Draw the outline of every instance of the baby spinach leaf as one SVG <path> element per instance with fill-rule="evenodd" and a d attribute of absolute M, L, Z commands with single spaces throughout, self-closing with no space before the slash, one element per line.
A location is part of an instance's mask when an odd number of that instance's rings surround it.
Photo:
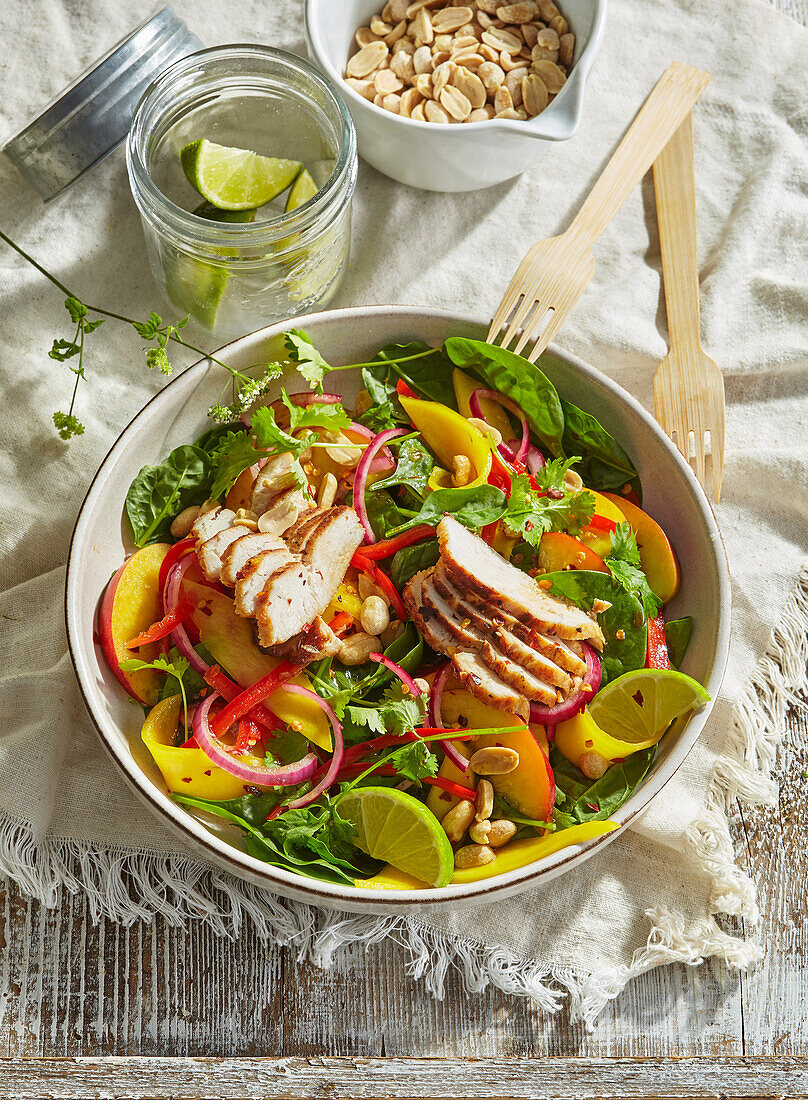
<path fill-rule="evenodd" d="M 456 410 L 457 406 L 452 377 L 453 364 L 441 348 L 432 348 L 422 341 L 413 341 L 405 345 L 397 344 L 388 345 L 380 350 L 374 358 L 390 362 L 392 370 L 417 393 Z M 423 357 L 405 362 L 392 361 L 426 352 L 431 352 Z"/>
<path fill-rule="evenodd" d="M 395 486 L 406 486 L 420 495 L 426 493 L 430 476 L 435 466 L 435 460 L 420 438 L 410 438 L 403 441 L 399 448 L 396 469 L 387 477 L 369 486 L 368 492 L 376 492 L 381 489 L 389 489 Z"/>
<path fill-rule="evenodd" d="M 604 684 L 625 672 L 645 667 L 647 632 L 642 605 L 635 595 L 627 591 L 606 573 L 584 570 L 567 570 L 543 575 L 542 580 L 551 582 L 551 594 L 565 597 L 577 606 L 588 611 L 596 599 L 608 602 L 611 606 L 596 617 L 604 633 L 606 642 L 601 659 Z"/>
<path fill-rule="evenodd" d="M 440 555 L 437 539 L 431 539 L 399 550 L 392 559 L 390 566 L 390 576 L 395 586 L 400 590 L 414 574 L 428 568 L 436 564 Z"/>
<path fill-rule="evenodd" d="M 638 473 L 631 459 L 624 449 L 603 427 L 595 417 L 567 401 L 562 400 L 564 420 L 563 446 L 566 453 L 582 455 L 576 467 L 585 484 L 595 489 L 620 492 L 626 483 L 630 484 L 641 501 L 642 489 Z"/>
<path fill-rule="evenodd" d="M 482 341 L 452 336 L 444 345 L 447 356 L 457 366 L 483 380 L 485 386 L 496 390 L 515 401 L 524 412 L 538 439 L 556 456 L 563 455 L 564 416 L 560 399 L 554 386 L 540 368 L 523 357 L 503 348 Z M 581 453 L 574 448 L 567 453 Z"/>
<path fill-rule="evenodd" d="M 428 495 L 417 514 L 395 528 L 389 534 L 395 535 L 421 524 L 436 526 L 445 513 L 449 513 L 460 523 L 472 529 L 479 528 L 497 520 L 506 512 L 508 501 L 503 491 L 491 485 L 478 485 L 455 488 L 438 489 Z"/>
<path fill-rule="evenodd" d="M 171 521 L 177 513 L 190 506 L 203 503 L 210 494 L 213 477 L 213 464 L 208 453 L 197 445 L 184 444 L 174 449 L 161 464 L 144 466 L 130 486 L 125 499 L 125 510 L 132 529 L 136 546 L 142 547 L 151 542 L 169 539 Z"/>
<path fill-rule="evenodd" d="M 669 655 L 671 662 L 675 667 L 680 668 L 689 644 L 692 631 L 693 620 L 690 616 L 668 621 L 665 625 L 665 637 Z"/>
<path fill-rule="evenodd" d="M 599 780 L 591 781 L 574 765 L 570 762 L 552 745 L 550 751 L 550 761 L 555 777 L 556 789 L 563 797 L 557 797 L 557 806 L 554 813 L 554 821 L 558 829 L 565 829 L 584 822 L 607 819 L 624 804 L 646 775 L 656 755 L 657 745 L 634 753 L 621 762 L 615 762 Z"/>
<path fill-rule="evenodd" d="M 378 492 L 365 494 L 365 504 L 371 526 L 377 539 L 385 539 L 399 525 L 407 521 L 407 515 L 399 507 L 393 498 L 388 492 L 382 490 Z"/>

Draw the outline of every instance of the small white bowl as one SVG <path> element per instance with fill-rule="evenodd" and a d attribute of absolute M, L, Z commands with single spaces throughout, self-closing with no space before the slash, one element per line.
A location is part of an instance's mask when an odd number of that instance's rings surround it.
<path fill-rule="evenodd" d="M 382 8 L 381 0 L 306 0 L 305 19 L 309 56 L 338 84 L 355 122 L 360 155 L 375 168 L 390 177 L 408 185 L 432 191 L 447 192 L 476 190 L 497 184 L 520 174 L 538 158 L 542 141 L 568 140 L 578 128 L 583 106 L 584 88 L 605 33 L 606 0 L 561 0 L 561 8 L 576 38 L 573 66 L 568 81 L 546 110 L 531 120 L 495 120 L 464 125 L 426 123 L 392 114 L 358 95 L 345 82 L 343 73 L 354 46 L 354 33 Z"/>
<path fill-rule="evenodd" d="M 479 882 L 436 889 L 376 891 L 320 882 L 262 862 L 245 853 L 238 829 L 211 817 L 204 823 L 170 798 L 160 775 L 141 740 L 142 708 L 127 696 L 103 660 L 94 636 L 96 609 L 107 581 L 133 548 L 121 515 L 128 486 L 142 465 L 161 461 L 172 448 L 194 438 L 207 426 L 206 409 L 219 398 L 223 371 L 205 359 L 179 374 L 145 406 L 122 433 L 97 472 L 80 510 L 67 561 L 66 622 L 69 648 L 85 703 L 100 734 L 98 753 L 107 751 L 148 807 L 209 860 L 243 878 L 284 896 L 354 912 L 390 914 L 441 907 L 456 908 L 501 899 L 568 873 L 623 834 L 621 830 L 566 848 L 536 863 Z M 542 362 L 562 396 L 595 414 L 632 455 L 643 482 L 645 507 L 672 536 L 682 569 L 682 588 L 667 609 L 671 617 L 693 615 L 695 629 L 682 669 L 702 682 L 715 700 L 726 665 L 730 620 L 730 592 L 726 559 L 713 513 L 690 468 L 650 415 L 627 393 L 595 369 L 560 349 L 551 348 Z M 329 363 L 363 362 L 384 344 L 417 338 L 436 346 L 453 334 L 483 339 L 488 324 L 459 314 L 399 306 L 376 306 L 331 311 L 306 316 L 295 323 L 306 331 Z M 679 769 L 706 723 L 710 705 L 667 733 L 646 779 L 612 817 L 623 827 L 633 821 Z M 219 355 L 238 370 L 276 358 L 285 322 L 258 331 L 228 345 Z M 362 382 L 354 372 L 340 372 L 328 385 L 352 400 Z"/>

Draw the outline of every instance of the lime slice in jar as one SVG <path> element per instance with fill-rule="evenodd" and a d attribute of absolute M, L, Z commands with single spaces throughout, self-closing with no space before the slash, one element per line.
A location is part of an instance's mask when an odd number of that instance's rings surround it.
<path fill-rule="evenodd" d="M 260 207 L 270 202 L 293 183 L 301 168 L 300 162 L 279 158 L 264 157 L 251 151 L 216 144 L 203 138 L 184 145 L 180 154 L 182 166 L 188 180 L 203 198 L 220 210 L 237 211 Z"/>
<path fill-rule="evenodd" d="M 193 210 L 193 214 L 211 221 L 218 221 L 230 224 L 250 223 L 254 221 L 257 213 L 255 208 L 234 211 L 230 210 L 223 210 L 206 201 L 204 201 Z"/>
<path fill-rule="evenodd" d="M 167 296 L 183 315 L 190 315 L 201 325 L 209 330 L 213 329 L 218 311 L 228 280 L 228 273 L 226 269 L 186 255 L 173 253 L 165 257 L 164 264 Z"/>
<path fill-rule="evenodd" d="M 315 196 L 319 189 L 313 178 L 307 169 L 303 168 L 295 180 L 287 197 L 285 208 L 285 212 L 291 212 L 303 205 Z"/>
<path fill-rule="evenodd" d="M 416 798 L 393 787 L 357 787 L 339 800 L 339 814 L 354 825 L 357 834 L 354 842 L 362 851 L 434 887 L 443 887 L 449 883 L 454 872 L 454 856 L 448 837 L 435 816 Z"/>

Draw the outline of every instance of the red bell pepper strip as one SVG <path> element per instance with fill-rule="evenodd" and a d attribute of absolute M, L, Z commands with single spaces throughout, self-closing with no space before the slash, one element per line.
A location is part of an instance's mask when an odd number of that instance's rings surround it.
<path fill-rule="evenodd" d="M 598 514 L 594 514 L 589 522 L 588 526 L 600 530 L 607 532 L 614 532 L 617 527 L 617 523 L 614 521 Z"/>
<path fill-rule="evenodd" d="M 438 787 L 455 797 L 462 800 L 475 802 L 476 798 L 476 791 L 453 781 L 439 776 L 433 777 L 423 777 L 422 782 Z"/>
<path fill-rule="evenodd" d="M 169 572 L 180 558 L 193 550 L 196 544 L 196 538 L 186 538 L 174 544 L 167 553 L 161 564 L 158 577 L 158 591 L 162 595 Z"/>
<path fill-rule="evenodd" d="M 243 693 L 238 684 L 229 679 L 221 670 L 218 665 L 213 665 L 205 674 L 204 679 L 212 687 L 230 704 L 239 698 Z M 279 718 L 264 704 L 259 702 L 250 709 L 250 718 L 261 725 L 269 732 L 278 729 L 282 724 Z"/>
<path fill-rule="evenodd" d="M 249 715 L 245 715 L 238 721 L 238 732 L 236 741 L 232 751 L 236 755 L 251 751 L 257 743 L 263 742 L 264 734 L 258 725 Z"/>
<path fill-rule="evenodd" d="M 418 399 L 418 394 L 413 391 L 403 379 L 399 378 L 396 384 L 396 390 L 397 394 L 413 398 Z"/>
<path fill-rule="evenodd" d="M 277 667 L 241 693 L 219 712 L 210 724 L 210 728 L 215 736 L 220 737 L 231 725 L 278 689 L 284 682 L 295 677 L 302 669 L 304 665 L 292 665 L 285 659 Z"/>
<path fill-rule="evenodd" d="M 648 642 L 647 643 L 646 668 L 659 669 L 670 669 L 671 665 L 665 638 L 665 626 L 663 614 L 661 609 L 656 617 L 647 621 Z"/>
<path fill-rule="evenodd" d="M 419 525 L 393 538 L 379 541 L 363 547 L 361 552 L 363 557 L 375 561 L 392 556 L 399 550 L 433 537 L 436 529 L 428 525 Z"/>
<path fill-rule="evenodd" d="M 409 617 L 406 608 L 400 595 L 390 579 L 384 571 L 362 553 L 356 551 L 351 560 L 351 564 L 362 572 L 369 576 L 387 597 L 396 613 L 397 617 L 403 622 L 407 621 Z"/>
<path fill-rule="evenodd" d="M 353 622 L 353 616 L 349 613 L 345 611 L 339 611 L 328 624 L 333 633 L 341 638 Z"/>
<path fill-rule="evenodd" d="M 153 624 L 145 631 L 126 643 L 126 648 L 131 650 L 160 640 L 167 637 L 177 626 L 190 616 L 194 608 L 194 603 L 184 595 L 178 603 L 164 618 Z"/>

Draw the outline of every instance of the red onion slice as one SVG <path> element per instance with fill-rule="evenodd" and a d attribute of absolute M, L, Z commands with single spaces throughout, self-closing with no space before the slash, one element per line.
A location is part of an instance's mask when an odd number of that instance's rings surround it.
<path fill-rule="evenodd" d="M 220 697 L 217 693 L 212 693 L 195 709 L 193 725 L 194 737 L 201 748 L 214 764 L 248 784 L 263 786 L 289 786 L 301 783 L 310 777 L 317 768 L 319 762 L 317 756 L 312 753 L 293 763 L 272 768 L 251 766 L 235 756 L 215 737 L 210 728 L 208 715 L 213 702 Z"/>
<path fill-rule="evenodd" d="M 334 747 L 331 761 L 325 773 L 317 784 L 306 794 L 288 803 L 288 808 L 300 808 L 310 804 L 332 785 L 342 764 L 344 753 L 344 747 L 342 726 L 329 704 L 313 690 L 299 686 L 286 684 L 282 689 L 288 693 L 297 694 L 310 699 L 317 703 L 325 713 L 331 725 L 334 738 Z"/>
<path fill-rule="evenodd" d="M 390 440 L 399 436 L 410 434 L 407 428 L 389 429 L 374 436 L 365 451 L 357 466 L 353 488 L 353 494 L 352 503 L 365 532 L 365 543 L 372 543 L 377 540 L 370 523 L 364 499 L 367 479 L 374 457 Z"/>
<path fill-rule="evenodd" d="M 581 688 L 566 700 L 550 708 L 536 703 L 530 705 L 530 721 L 549 726 L 553 726 L 574 716 L 582 711 L 600 687 L 602 676 L 602 669 L 600 659 L 592 647 L 587 643 L 581 643 L 587 668 L 583 678 Z"/>
<path fill-rule="evenodd" d="M 545 458 L 535 445 L 531 444 L 528 450 L 525 463 L 530 473 L 534 475 L 545 466 Z"/>
<path fill-rule="evenodd" d="M 182 592 L 182 580 L 186 571 L 196 560 L 196 554 L 188 553 L 178 560 L 169 573 L 166 579 L 163 595 L 163 606 L 166 613 L 179 602 Z M 170 636 L 181 655 L 199 675 L 204 676 L 211 666 L 201 658 L 194 648 L 184 626 L 181 622 L 172 631 Z"/>
<path fill-rule="evenodd" d="M 412 677 L 400 666 L 380 652 L 369 653 L 369 659 L 377 663 L 381 664 L 394 674 L 404 685 L 409 693 L 414 698 L 418 696 L 422 693 Z"/>
<path fill-rule="evenodd" d="M 512 453 L 510 460 L 524 461 L 530 446 L 529 427 L 526 415 L 517 403 L 495 390 L 480 388 L 474 390 L 470 396 L 469 401 L 470 410 L 475 417 L 488 422 L 482 412 L 480 401 L 482 399 L 490 400 L 511 412 L 520 420 L 522 431 L 522 439 L 514 456 Z M 498 448 L 503 457 L 509 458 L 506 450 L 511 451 L 506 445 L 500 444 Z"/>
<path fill-rule="evenodd" d="M 435 728 L 444 728 L 441 711 L 441 704 L 443 693 L 451 668 L 451 662 L 447 661 L 435 676 L 430 694 L 429 709 L 430 721 Z M 467 771 L 468 762 L 450 740 L 446 739 L 439 742 L 445 756 L 463 773 Z"/>

